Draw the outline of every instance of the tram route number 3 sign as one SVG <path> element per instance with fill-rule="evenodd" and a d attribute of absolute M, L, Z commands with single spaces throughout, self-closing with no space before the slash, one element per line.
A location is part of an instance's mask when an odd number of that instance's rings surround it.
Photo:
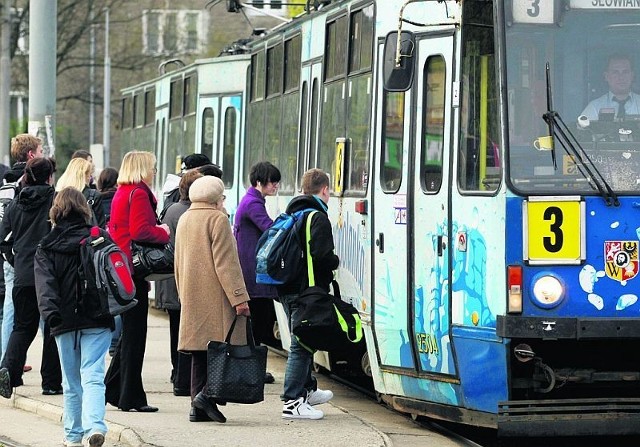
<path fill-rule="evenodd" d="M 568 263 L 572 264 L 579 263 L 583 257 L 583 218 L 584 210 L 583 203 L 579 200 L 535 200 L 526 201 L 524 210 L 525 214 L 525 250 L 524 257 L 532 263 Z"/>

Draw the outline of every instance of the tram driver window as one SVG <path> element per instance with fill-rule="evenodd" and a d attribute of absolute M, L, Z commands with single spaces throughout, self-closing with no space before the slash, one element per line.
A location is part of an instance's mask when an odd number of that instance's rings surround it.
<path fill-rule="evenodd" d="M 471 24 L 466 30 L 463 54 L 461 86 L 460 119 L 458 159 L 458 185 L 460 190 L 471 192 L 485 192 L 494 191 L 498 188 L 501 178 L 501 170 L 500 149 L 498 145 L 499 128 L 497 94 L 495 74 L 495 60 L 493 42 L 493 31 L 491 27 L 476 26 Z M 479 11 L 479 17 L 484 17 Z"/>

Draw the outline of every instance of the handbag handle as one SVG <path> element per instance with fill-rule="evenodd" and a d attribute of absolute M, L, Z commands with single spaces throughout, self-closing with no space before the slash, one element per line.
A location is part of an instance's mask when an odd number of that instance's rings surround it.
<path fill-rule="evenodd" d="M 255 342 L 252 329 L 252 324 L 250 316 L 246 316 L 246 336 L 248 345 L 255 349 Z M 238 315 L 236 315 L 232 324 L 226 336 L 225 341 L 228 344 L 230 344 L 231 337 L 238 319 Z"/>

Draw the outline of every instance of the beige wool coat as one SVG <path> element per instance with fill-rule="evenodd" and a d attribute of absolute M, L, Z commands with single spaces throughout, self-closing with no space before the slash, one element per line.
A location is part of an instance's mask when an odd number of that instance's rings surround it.
<path fill-rule="evenodd" d="M 181 310 L 178 351 L 205 351 L 210 340 L 223 341 L 236 315 L 235 306 L 249 300 L 240 266 L 235 240 L 226 214 L 203 202 L 194 202 L 179 220 L 176 231 L 175 256 L 175 278 L 181 303 Z M 239 317 L 232 340 L 234 344 L 245 344 L 245 317 Z"/>

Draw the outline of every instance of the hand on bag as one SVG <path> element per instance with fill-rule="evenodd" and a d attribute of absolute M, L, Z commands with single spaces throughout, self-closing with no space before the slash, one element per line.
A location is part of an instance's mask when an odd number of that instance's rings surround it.
<path fill-rule="evenodd" d="M 169 234 L 170 236 L 170 229 L 168 225 L 166 224 L 163 224 L 159 225 L 159 227 L 165 230 L 168 236 Z"/>
<path fill-rule="evenodd" d="M 236 312 L 237 315 L 242 316 L 250 316 L 250 311 L 247 301 L 242 303 L 235 306 Z"/>

